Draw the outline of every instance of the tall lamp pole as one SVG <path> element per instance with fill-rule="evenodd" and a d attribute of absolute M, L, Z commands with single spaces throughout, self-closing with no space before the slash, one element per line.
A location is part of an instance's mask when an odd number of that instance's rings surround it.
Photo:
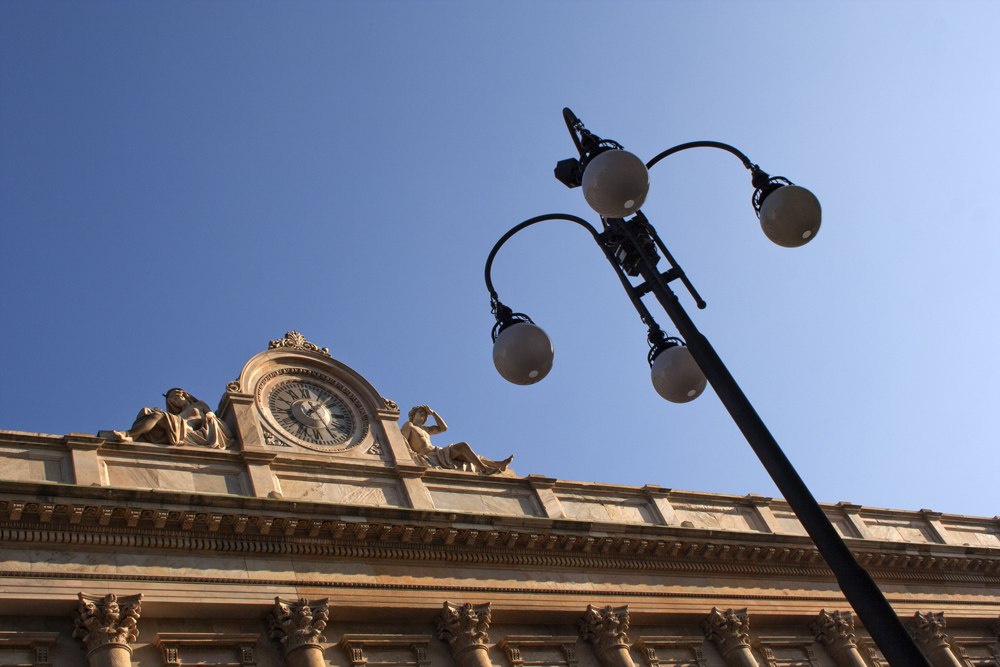
<path fill-rule="evenodd" d="M 706 305 L 640 209 L 649 188 L 648 169 L 664 158 L 687 149 L 703 147 L 719 148 L 737 156 L 751 173 L 754 192 L 752 202 L 766 236 L 779 245 L 796 248 L 811 240 L 819 229 L 821 218 L 820 204 L 810 192 L 781 177 L 771 177 L 731 145 L 708 141 L 685 143 L 662 152 L 645 164 L 616 142 L 595 136 L 566 108 L 563 115 L 580 156 L 557 163 L 555 177 L 570 188 L 582 186 L 586 200 L 601 216 L 603 229 L 599 231 L 580 217 L 556 213 L 530 219 L 509 230 L 493 247 L 485 266 L 485 278 L 496 323 L 492 332 L 494 362 L 502 377 L 516 384 L 528 385 L 542 380 L 552 367 L 553 349 L 549 337 L 524 314 L 515 312 L 500 301 L 491 279 L 491 266 L 498 251 L 514 234 L 536 223 L 556 219 L 569 220 L 587 229 L 603 251 L 648 330 L 649 358 L 653 386 L 664 399 L 680 403 L 695 399 L 709 382 L 835 575 L 842 592 L 892 667 L 928 666 L 927 661 L 870 575 L 857 561 L 793 467 L 714 349 L 685 311 L 669 284 L 679 279 L 701 309 Z M 641 298 L 652 292 L 679 332 L 681 339 L 668 337 L 655 322 Z M 670 266 L 663 273 L 657 269 L 660 251 Z M 643 282 L 634 286 L 628 277 L 640 277 Z"/>

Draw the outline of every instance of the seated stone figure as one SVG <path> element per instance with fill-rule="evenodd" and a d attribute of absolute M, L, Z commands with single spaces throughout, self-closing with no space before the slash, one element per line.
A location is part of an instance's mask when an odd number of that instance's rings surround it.
<path fill-rule="evenodd" d="M 176 446 L 181 445 L 192 445 L 223 449 L 228 448 L 233 441 L 233 437 L 226 424 L 215 415 L 206 403 L 197 399 L 183 389 L 173 387 L 165 395 L 167 411 L 157 408 L 143 408 L 128 431 L 113 431 L 116 438 L 121 441 L 137 441 Z"/>
<path fill-rule="evenodd" d="M 502 461 L 496 461 L 477 455 L 466 442 L 453 443 L 443 448 L 432 445 L 429 436 L 447 431 L 447 426 L 437 413 L 425 405 L 412 408 L 409 413 L 407 422 L 402 425 L 401 431 L 417 461 L 427 466 L 470 471 L 488 475 L 503 473 L 514 459 L 513 455 Z M 435 425 L 426 426 L 427 417 L 434 417 Z"/>

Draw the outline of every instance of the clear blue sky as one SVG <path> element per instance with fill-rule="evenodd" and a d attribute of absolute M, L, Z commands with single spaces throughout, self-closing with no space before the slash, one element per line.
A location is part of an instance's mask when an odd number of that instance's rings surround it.
<path fill-rule="evenodd" d="M 750 177 L 737 160 L 718 150 L 689 151 L 656 165 L 645 211 L 710 306 L 704 312 L 687 305 L 819 500 L 989 516 L 1000 514 L 998 499 L 1000 239 L 1000 4 L 993 2 L 519 2 L 505 3 L 21 2 L 0 2 L 0 428 L 61 434 L 123 427 L 171 386 L 183 387 L 214 405 L 247 359 L 293 328 L 360 372 L 402 408 L 428 402 L 450 423 L 450 435 L 497 459 L 515 453 L 514 470 L 567 479 L 741 494 L 778 493 L 712 391 L 681 407 L 663 402 L 649 383 L 644 328 L 590 237 L 567 222 L 532 228 L 510 242 L 495 262 L 494 280 L 504 302 L 532 316 L 555 340 L 556 366 L 545 382 L 527 388 L 508 385 L 492 369 L 489 304 L 481 270 L 492 244 L 515 223 L 542 213 L 567 212 L 599 221 L 576 191 L 552 178 L 554 163 L 575 153 L 560 112 L 567 105 L 593 130 L 647 159 L 678 142 L 707 139 L 732 143 L 765 169 L 813 190 L 823 204 L 825 222 L 815 242 L 794 251 L 774 246 L 763 237 L 750 206 Z"/>

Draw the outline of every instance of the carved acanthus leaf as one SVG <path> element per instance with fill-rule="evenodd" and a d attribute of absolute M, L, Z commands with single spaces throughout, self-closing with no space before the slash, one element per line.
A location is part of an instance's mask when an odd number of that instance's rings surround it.
<path fill-rule="evenodd" d="M 461 605 L 451 603 L 446 601 L 443 606 L 443 612 L 435 619 L 435 623 L 439 639 L 448 642 L 454 656 L 470 648 L 478 646 L 485 647 L 489 640 L 488 631 L 491 618 L 490 609 L 490 603 L 475 605 L 468 603 Z"/>
<path fill-rule="evenodd" d="M 588 605 L 586 614 L 578 623 L 582 637 L 593 645 L 598 655 L 611 648 L 618 646 L 628 646 L 627 632 L 629 627 L 629 617 L 628 606 L 614 607 L 608 605 L 603 608 L 598 608 L 592 605 Z"/>
<path fill-rule="evenodd" d="M 287 347 L 297 349 L 301 349 L 318 353 L 328 357 L 331 356 L 327 347 L 320 347 L 306 340 L 303 335 L 295 331 L 288 331 L 283 339 L 271 340 L 269 344 L 269 349 L 273 349 Z"/>
<path fill-rule="evenodd" d="M 845 648 L 856 645 L 856 640 L 854 632 L 854 620 L 851 612 L 835 611 L 831 613 L 823 609 L 817 619 L 811 622 L 809 626 L 818 641 L 823 644 L 831 655 Z"/>
<path fill-rule="evenodd" d="M 140 617 L 142 594 L 119 598 L 113 593 L 103 597 L 83 594 L 78 593 L 79 607 L 76 613 L 76 628 L 72 637 L 80 638 L 88 649 L 92 650 L 107 644 L 127 645 L 138 638 L 137 623 Z"/>
<path fill-rule="evenodd" d="M 271 638 L 280 641 L 284 647 L 285 654 L 305 644 L 318 645 L 326 639 L 321 635 L 326 626 L 328 618 L 328 598 L 311 602 L 305 599 L 287 600 L 276 596 L 273 612 L 268 614 L 267 619 Z"/>
<path fill-rule="evenodd" d="M 717 607 L 713 607 L 710 614 L 702 623 L 706 638 L 716 644 L 723 655 L 732 649 L 742 646 L 750 647 L 748 608 L 721 610 Z"/>

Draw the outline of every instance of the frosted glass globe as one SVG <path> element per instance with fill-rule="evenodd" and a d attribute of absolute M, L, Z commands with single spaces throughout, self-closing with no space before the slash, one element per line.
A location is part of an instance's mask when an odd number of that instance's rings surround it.
<path fill-rule="evenodd" d="M 552 368 L 554 357 L 554 350 L 550 339 L 541 327 L 525 322 L 520 322 L 509 326 L 502 330 L 497 337 L 493 349 L 493 358 L 495 366 L 502 377 L 512 383 L 520 385 L 530 385 L 542 380 Z"/>
<path fill-rule="evenodd" d="M 623 150 L 609 149 L 595 156 L 587 165 L 583 174 L 582 183 L 585 199 L 594 210 L 604 217 L 623 218 L 632 214 L 642 206 L 648 193 L 649 185 L 649 174 L 642 160 L 633 154 Z"/>
<path fill-rule="evenodd" d="M 651 377 L 654 388 L 660 396 L 669 401 L 676 403 L 684 403 L 694 400 L 703 392 L 707 384 L 706 378 L 692 356 L 687 347 L 681 346 L 673 346 L 663 351 L 655 358 L 651 367 Z"/>
<path fill-rule="evenodd" d="M 799 186 L 789 185 L 780 187 L 766 197 L 760 208 L 760 224 L 766 236 L 775 244 L 785 247 L 799 247 L 812 240 L 818 231 L 821 223 L 821 207 L 817 198 L 808 190 Z"/>

